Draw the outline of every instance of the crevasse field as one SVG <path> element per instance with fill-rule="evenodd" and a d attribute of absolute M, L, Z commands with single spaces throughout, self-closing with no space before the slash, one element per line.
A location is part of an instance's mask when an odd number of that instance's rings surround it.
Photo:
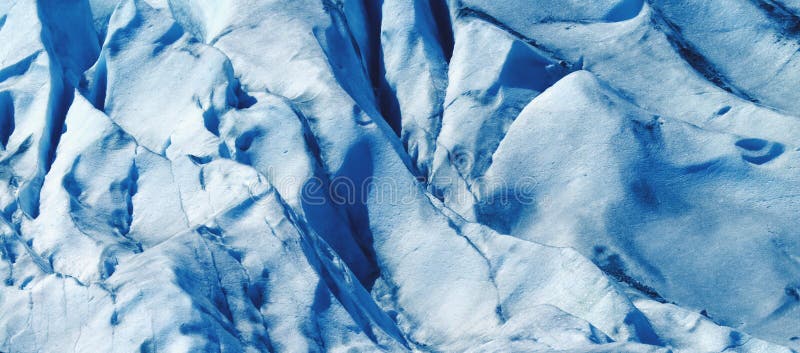
<path fill-rule="evenodd" d="M 796 352 L 800 345 L 800 0 L 0 0 L 0 353 L 135 352 Z"/>

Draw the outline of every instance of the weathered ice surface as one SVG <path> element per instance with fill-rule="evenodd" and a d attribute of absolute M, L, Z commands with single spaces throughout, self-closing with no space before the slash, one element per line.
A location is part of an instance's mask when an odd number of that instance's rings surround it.
<path fill-rule="evenodd" d="M 765 352 L 797 352 L 800 341 L 800 0 L 775 0 L 5 0 L 0 2 L 0 352 Z"/>

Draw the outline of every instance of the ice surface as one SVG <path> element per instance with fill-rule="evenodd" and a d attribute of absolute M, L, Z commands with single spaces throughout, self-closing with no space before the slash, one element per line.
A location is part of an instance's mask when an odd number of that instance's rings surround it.
<path fill-rule="evenodd" d="M 800 263 L 798 164 L 800 2 L 789 0 L 638 1 L 258 0 L 205 1 L 171 0 L 0 1 L 0 352 L 792 352 L 800 347 Z"/>

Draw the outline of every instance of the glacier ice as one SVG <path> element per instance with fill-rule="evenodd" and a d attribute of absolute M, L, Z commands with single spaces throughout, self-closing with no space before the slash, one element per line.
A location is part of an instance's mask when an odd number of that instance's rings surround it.
<path fill-rule="evenodd" d="M 0 7 L 0 352 L 793 352 L 800 349 L 800 191 L 797 185 L 800 126 L 800 2 L 793 0 L 605 0 L 599 1 L 361 0 L 5 0 Z"/>

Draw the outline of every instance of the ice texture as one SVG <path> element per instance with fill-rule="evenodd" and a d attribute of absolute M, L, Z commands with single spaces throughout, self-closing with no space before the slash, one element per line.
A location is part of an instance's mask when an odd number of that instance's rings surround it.
<path fill-rule="evenodd" d="M 800 347 L 800 1 L 794 0 L 77 0 L 3 0 L 0 9 L 0 352 L 743 352 L 796 352 Z"/>

